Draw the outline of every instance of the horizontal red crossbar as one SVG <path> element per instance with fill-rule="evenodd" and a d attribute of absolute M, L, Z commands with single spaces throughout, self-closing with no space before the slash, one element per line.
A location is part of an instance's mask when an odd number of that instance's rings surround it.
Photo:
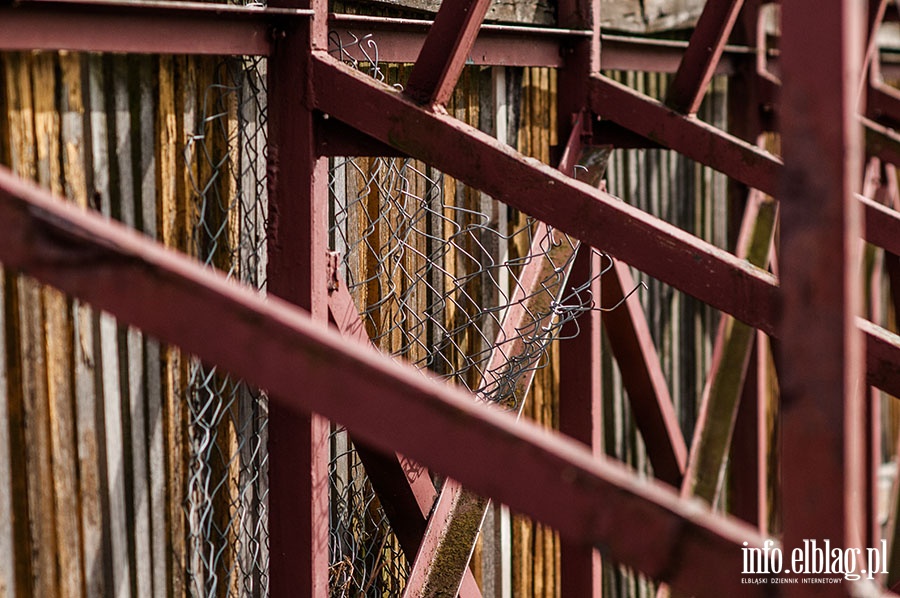
<path fill-rule="evenodd" d="M 297 19 L 312 18 L 312 10 L 265 8 L 249 8 L 241 6 L 192 2 L 154 2 L 150 3 L 100 2 L 76 2 L 42 0 L 0 5 L 0 50 L 61 50 L 105 52 L 235 55 L 269 55 L 276 31 L 292 28 Z"/>

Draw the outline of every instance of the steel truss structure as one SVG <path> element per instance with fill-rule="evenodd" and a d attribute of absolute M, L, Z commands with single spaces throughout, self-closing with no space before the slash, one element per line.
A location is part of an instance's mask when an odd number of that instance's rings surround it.
<path fill-rule="evenodd" d="M 896 6 L 886 0 L 807 0 L 782 3 L 778 51 L 769 51 L 761 22 L 762 0 L 708 0 L 688 44 L 605 35 L 599 28 L 600 0 L 558 0 L 558 29 L 482 25 L 488 0 L 445 0 L 433 22 L 330 14 L 325 0 L 272 0 L 266 9 L 175 2 L 123 3 L 34 0 L 0 6 L 0 48 L 123 52 L 263 55 L 269 58 L 269 255 L 267 299 L 101 216 L 78 210 L 4 170 L 0 172 L 0 260 L 270 391 L 270 589 L 273 596 L 327 596 L 327 420 L 341 422 L 370 453 L 368 468 L 413 566 L 406 595 L 479 594 L 465 567 L 441 550 L 449 527 L 458 523 L 460 488 L 449 483 L 439 494 L 426 475 L 410 482 L 398 453 L 557 529 L 563 539 L 563 596 L 600 596 L 598 552 L 692 595 L 844 595 L 874 582 L 774 587 L 742 584 L 742 547 L 765 547 L 758 523 L 765 489 L 757 480 L 765 455 L 748 419 L 737 454 L 743 521 L 699 506 L 691 497 L 714 500 L 738 416 L 739 399 L 757 333 L 769 335 L 776 349 L 782 397 L 783 537 L 785 552 L 814 537 L 846 548 L 870 546 L 874 539 L 873 416 L 864 391 L 866 383 L 900 396 L 900 337 L 859 316 L 860 238 L 900 256 L 900 196 L 893 176 L 877 186 L 862 187 L 864 157 L 896 165 L 900 159 L 900 93 L 885 85 L 874 34 L 885 19 L 897 19 Z M 399 155 L 413 156 L 619 260 L 599 291 L 607 304 L 616 304 L 632 286 L 626 263 L 724 312 L 696 434 L 690 448 L 681 436 L 643 313 L 635 301 L 602 316 L 658 480 L 643 479 L 599 455 L 599 316 L 595 311 L 581 326 L 582 334 L 564 346 L 560 435 L 472 401 L 472 396 L 398 364 L 357 340 L 362 331 L 346 295 L 329 275 L 327 157 L 331 155 Z M 736 252 L 728 253 L 566 174 L 583 150 L 600 146 L 669 148 L 723 173 L 747 190 Z M 536 162 L 447 115 L 444 108 L 465 63 L 559 67 L 559 139 L 567 139 L 560 171 Z M 403 92 L 366 77 L 327 55 L 327 31 L 361 25 L 382 33 L 383 62 L 416 62 Z M 697 120 L 696 111 L 710 79 L 717 71 L 733 78 L 732 130 L 726 132 Z M 675 72 L 665 103 L 656 101 L 600 74 L 601 67 Z M 781 133 L 781 156 L 761 150 L 759 137 L 768 130 Z M 775 268 L 773 244 L 776 210 L 781 228 Z M 575 267 L 590 266 L 586 251 Z"/>

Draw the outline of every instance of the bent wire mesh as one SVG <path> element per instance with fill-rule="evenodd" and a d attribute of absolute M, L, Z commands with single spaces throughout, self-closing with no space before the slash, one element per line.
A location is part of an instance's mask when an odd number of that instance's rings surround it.
<path fill-rule="evenodd" d="M 341 282 L 347 286 L 370 341 L 381 350 L 468 388 L 481 400 L 520 412 L 536 371 L 548 365 L 549 348 L 566 324 L 588 310 L 599 308 L 590 292 L 591 281 L 603 272 L 593 272 L 590 280 L 568 280 L 578 248 L 577 242 L 416 160 L 400 157 L 332 158 L 329 179 L 331 202 L 330 247 L 339 254 Z M 400 595 L 410 567 L 345 430 L 337 426 L 332 432 L 331 491 L 331 592 L 332 596 Z M 515 101 L 502 105 L 484 100 L 497 90 L 498 81 L 487 69 L 469 68 L 448 110 L 472 124 L 502 136 L 498 120 L 518 128 L 522 110 Z M 384 82 L 401 88 L 409 69 L 379 63 L 377 45 L 371 36 L 342 38 L 332 32 L 330 43 L 333 55 Z M 504 91 L 519 97 L 523 77 L 520 71 Z"/>

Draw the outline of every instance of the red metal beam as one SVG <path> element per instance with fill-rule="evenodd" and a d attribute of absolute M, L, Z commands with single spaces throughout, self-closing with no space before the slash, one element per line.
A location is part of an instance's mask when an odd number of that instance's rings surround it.
<path fill-rule="evenodd" d="M 764 535 L 767 531 L 767 440 L 765 424 L 766 401 L 762 397 L 765 371 L 763 365 L 769 354 L 763 343 L 766 336 L 756 331 L 743 389 L 739 400 L 738 421 L 732 437 L 729 497 L 729 511 L 747 522 L 757 525 Z M 738 137 L 760 145 L 766 128 L 763 96 L 760 86 L 770 80 L 765 76 L 766 56 L 761 54 L 754 60 L 745 61 L 728 81 L 727 92 L 727 130 Z M 728 244 L 736 250 L 740 246 L 746 211 L 752 208 L 758 193 L 733 180 L 729 180 L 727 191 L 729 221 Z M 746 0 L 732 35 L 736 41 L 760 47 L 764 45 L 764 28 L 761 23 L 762 2 L 758 0 Z"/>
<path fill-rule="evenodd" d="M 325 115 L 319 114 L 316 119 L 316 132 L 317 154 L 321 157 L 342 157 L 359 156 L 382 157 L 406 157 L 403 153 L 348 126 L 338 120 L 329 118 Z"/>
<path fill-rule="evenodd" d="M 490 0 L 443 0 L 410 75 L 404 91 L 406 95 L 421 104 L 435 104 L 446 105 L 451 96 L 490 4 Z"/>
<path fill-rule="evenodd" d="M 603 118 L 607 118 L 661 145 L 675 150 L 690 158 L 719 171 L 749 186 L 759 189 L 769 195 L 775 196 L 781 164 L 780 159 L 751 143 L 738 138 L 693 117 L 686 116 L 645 95 L 602 75 L 591 78 L 590 106 L 592 110 Z"/>
<path fill-rule="evenodd" d="M 307 21 L 313 15 L 311 10 L 287 8 L 250 8 L 242 6 L 193 2 L 76 2 L 41 0 L 0 5 L 0 50 L 57 50 L 167 54 L 264 55 L 271 54 L 273 32 L 290 30 L 300 21 Z"/>
<path fill-rule="evenodd" d="M 452 594 L 456 592 L 467 570 L 489 502 L 487 498 L 474 494 L 451 478 L 444 483 L 429 521 L 420 550 L 412 564 L 403 596 L 413 597 Z M 564 280 L 553 289 L 545 286 L 542 293 L 534 294 L 542 282 L 554 279 L 557 265 L 569 263 L 575 250 L 570 243 L 563 241 L 552 248 L 547 259 L 531 259 L 522 269 L 501 326 L 497 334 L 481 386 L 487 390 L 503 382 L 497 378 L 505 364 L 514 364 L 525 348 L 525 341 L 519 333 L 527 324 L 528 316 L 540 311 L 539 304 L 545 304 L 548 299 L 547 293 L 568 296 L 570 292 L 567 288 L 569 273 L 564 271 Z M 559 167 L 561 172 L 573 172 L 575 166 L 583 155 L 581 136 L 583 123 L 579 115 L 567 141 Z M 516 382 L 514 398 L 517 402 L 517 417 L 523 411 L 536 368 L 529 368 Z M 545 224 L 539 224 L 528 255 L 540 255 L 546 239 L 551 232 Z M 588 178 L 601 176 L 605 170 L 605 163 L 597 163 L 588 173 Z"/>
<path fill-rule="evenodd" d="M 900 336 L 885 329 L 867 320 L 860 318 L 856 322 L 865 335 L 866 342 L 865 347 L 866 354 L 867 374 L 866 380 L 869 384 L 886 392 L 895 397 L 900 397 Z"/>
<path fill-rule="evenodd" d="M 429 517 L 427 527 L 423 535 L 420 547 L 411 566 L 402 598 L 423 598 L 433 596 L 452 596 L 458 593 L 462 594 L 462 586 L 469 571 L 468 566 L 490 499 L 473 493 L 449 477 L 444 483 Z"/>
<path fill-rule="evenodd" d="M 591 37 L 591 30 L 495 24 L 483 24 L 466 58 L 467 64 L 505 66 L 535 66 L 562 67 L 565 63 L 561 47 Z M 434 22 L 422 19 L 392 18 L 344 14 L 331 14 L 329 18 L 329 28 L 339 40 L 347 42 L 370 35 L 378 50 L 378 59 L 384 63 L 413 63 L 420 54 L 426 34 Z M 357 45 L 344 48 L 348 55 L 358 60 L 366 60 L 373 57 L 370 51 L 368 59 Z M 641 42 L 635 41 L 622 45 L 624 53 Z"/>
<path fill-rule="evenodd" d="M 622 375 L 622 383 L 626 390 L 635 420 L 645 444 L 656 477 L 676 487 L 680 487 L 687 459 L 687 448 L 647 322 L 638 297 L 624 298 L 636 286 L 627 265 L 617 261 L 604 276 L 601 287 L 601 304 L 605 307 L 619 307 L 603 314 L 603 322 L 612 351 Z"/>
<path fill-rule="evenodd" d="M 679 114 L 656 101 L 615 81 L 601 76 L 594 79 L 593 110 L 661 146 L 670 148 L 722 172 L 732 178 L 770 195 L 776 195 L 775 182 L 782 173 L 783 164 L 778 157 L 697 119 Z M 859 197 L 864 207 L 866 219 L 864 237 L 870 242 L 884 248 L 896 248 L 895 253 L 900 250 L 900 214 Z M 864 117 L 861 121 L 866 127 L 866 144 L 870 152 L 893 164 L 900 164 L 900 134 Z"/>
<path fill-rule="evenodd" d="M 776 287 L 773 276 L 667 223 L 598 190 L 576 181 L 535 160 L 526 158 L 487 135 L 448 116 L 420 108 L 389 87 L 375 81 L 326 56 L 316 56 L 314 85 L 319 108 L 369 135 L 427 163 L 550 225 L 578 238 L 703 301 L 769 333 L 773 332 Z M 384 119 L 368 118 L 372 111 L 390 116 Z M 360 112 L 359 105 L 366 105 L 368 110 Z"/>
<path fill-rule="evenodd" d="M 868 154 L 874 156 L 879 157 L 884 162 L 895 165 L 900 165 L 900 135 L 894 130 L 870 119 L 861 117 L 860 120 L 865 128 L 865 143 Z"/>
<path fill-rule="evenodd" d="M 467 58 L 467 63 L 476 65 L 561 67 L 564 63 L 559 46 L 567 40 L 584 37 L 584 31 L 514 26 L 483 25 L 478 37 Z M 379 61 L 383 63 L 413 63 L 420 53 L 431 21 L 412 19 L 392 19 L 359 15 L 332 14 L 328 25 L 336 37 L 346 42 L 372 34 L 371 40 L 377 45 Z M 344 48 L 348 56 L 363 61 L 373 57 L 371 53 L 367 57 L 357 45 L 348 45 Z"/>
<path fill-rule="evenodd" d="M 766 595 L 772 590 L 763 585 L 752 588 L 740 584 L 742 542 L 761 548 L 763 539 L 749 526 L 684 504 L 675 493 L 652 481 L 638 479 L 622 466 L 596 458 L 581 444 L 472 401 L 471 396 L 355 343 L 350 343 L 286 302 L 272 296 L 265 299 L 184 256 L 174 253 L 114 222 L 59 201 L 0 168 L 0 261 L 9 269 L 23 271 L 118 317 L 122 323 L 130 324 L 268 390 L 273 402 L 296 414 L 315 412 L 346 425 L 348 429 L 380 450 L 400 452 L 554 528 L 571 541 L 603 546 L 613 559 L 699 596 Z"/>
<path fill-rule="evenodd" d="M 430 515 L 438 495 L 427 469 L 395 453 L 386 454 L 354 440 L 354 444 L 367 475 L 405 555 L 410 563 L 415 559 L 425 537 Z M 330 282 L 328 307 L 330 318 L 343 336 L 365 346 L 370 346 L 370 340 L 356 306 L 346 287 L 337 277 L 336 254 L 332 254 L 334 261 L 329 263 L 329 276 Z M 460 598 L 481 598 L 481 593 L 470 569 L 466 568 L 462 576 L 462 581 L 458 594 Z"/>
<path fill-rule="evenodd" d="M 785 165 L 782 174 L 780 195 L 791 200 L 781 202 L 779 265 L 782 298 L 780 321 L 779 379 L 781 393 L 783 526 L 785 547 L 803 546 L 804 540 L 815 539 L 848 549 L 863 547 L 865 484 L 865 444 L 862 336 L 855 320 L 860 307 L 858 252 L 862 213 L 854 195 L 862 178 L 862 138 L 857 116 L 857 84 L 861 70 L 864 35 L 864 4 L 854 0 L 830 0 L 826 2 L 782 2 L 781 70 L 783 75 L 781 98 L 781 141 Z M 838 587 L 811 588 L 801 585 L 791 587 L 794 595 L 847 595 Z M 823 497 L 823 488 L 833 489 Z"/>
<path fill-rule="evenodd" d="M 676 40 L 668 40 L 604 33 L 601 37 L 602 51 L 601 58 L 603 70 L 637 70 L 647 72 L 675 73 L 682 61 L 682 57 L 688 46 L 687 42 Z M 738 45 L 729 45 L 724 47 L 723 54 L 715 68 L 714 74 L 733 74 L 741 61 L 752 57 L 756 53 L 752 48 Z"/>
<path fill-rule="evenodd" d="M 601 359 L 601 322 L 599 310 L 593 310 L 580 316 L 577 321 L 567 322 L 560 335 L 567 340 L 559 344 L 559 431 L 588 446 L 595 458 L 604 458 L 603 445 Z M 602 598 L 602 566 L 599 552 L 591 546 L 560 540 L 560 595 L 593 598 Z M 579 249 L 570 275 L 573 281 L 592 281 L 589 291 L 594 301 L 601 297 L 601 281 L 599 277 L 591 279 L 602 271 L 604 265 L 602 256 L 583 244 Z"/>
<path fill-rule="evenodd" d="M 896 255 L 900 255 L 900 212 L 861 195 L 857 195 L 857 199 L 862 205 L 863 210 L 866 241 L 884 249 Z"/>
<path fill-rule="evenodd" d="M 310 73 L 310 48 L 324 50 L 327 45 L 326 19 L 327 0 L 272 0 L 272 6 L 314 10 L 316 18 L 304 22 L 290 34 L 276 40 L 267 67 L 268 115 L 267 182 L 269 204 L 267 228 L 267 291 L 270 297 L 279 297 L 308 311 L 315 322 L 323 327 L 327 325 L 327 286 L 328 160 L 319 157 L 316 149 L 315 118 L 306 86 Z M 295 410 L 275 400 L 269 404 L 268 435 L 270 559 L 269 564 L 269 590 L 272 597 L 303 595 L 315 598 L 329 596 L 329 483 L 328 476 L 330 423 L 318 415 Z"/>
<path fill-rule="evenodd" d="M 882 83 L 876 82 L 871 85 L 868 90 L 866 96 L 866 114 L 871 119 L 885 125 L 895 127 L 900 126 L 900 91 Z"/>
<path fill-rule="evenodd" d="M 686 114 L 696 114 L 745 0 L 708 0 L 691 35 L 690 41 L 668 91 L 665 104 L 677 111 Z"/>
<path fill-rule="evenodd" d="M 311 12 L 195 2 L 72 2 L 64 0 L 38 0 L 0 6 L 0 50 L 60 50 L 139 53 L 168 53 L 234 55 L 270 55 L 273 34 L 290 28 L 291 22 L 309 17 Z M 565 63 L 563 48 L 577 40 L 591 37 L 591 30 L 496 24 L 484 24 L 466 58 L 466 63 L 479 65 L 563 67 Z M 379 60 L 386 63 L 412 63 L 419 54 L 432 20 L 344 14 L 330 14 L 328 29 L 344 40 L 371 34 L 379 49 Z M 603 69 L 676 72 L 687 44 L 680 41 L 603 34 Z M 740 46 L 727 46 L 715 73 L 725 75 L 734 71 L 734 62 L 752 54 L 752 49 Z M 360 60 L 367 59 L 356 47 L 347 47 L 349 55 Z"/>
<path fill-rule="evenodd" d="M 591 39 L 591 29 L 510 25 L 489 23 L 482 25 L 474 44 L 467 57 L 467 63 L 478 65 L 563 67 L 567 62 L 563 49 L 582 39 Z M 329 29 L 344 41 L 371 35 L 377 45 L 379 60 L 386 63 L 413 63 L 420 53 L 425 36 L 433 21 L 422 19 L 396 18 L 334 13 L 329 16 Z M 640 70 L 654 72 L 676 72 L 688 42 L 604 33 L 601 37 L 602 49 L 602 68 L 608 70 Z M 716 68 L 715 74 L 733 74 L 737 62 L 751 58 L 755 51 L 747 46 L 727 45 Z M 356 46 L 345 48 L 350 56 L 359 60 L 367 59 Z"/>

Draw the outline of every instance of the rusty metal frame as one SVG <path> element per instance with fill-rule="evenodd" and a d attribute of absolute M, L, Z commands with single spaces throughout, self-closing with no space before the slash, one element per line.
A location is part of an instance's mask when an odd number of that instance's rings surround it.
<path fill-rule="evenodd" d="M 741 543 L 762 547 L 763 538 L 745 524 L 704 512 L 681 502 L 674 491 L 657 483 L 638 480 L 621 465 L 595 458 L 586 447 L 489 407 L 472 402 L 469 395 L 331 332 L 305 312 L 273 296 L 265 299 L 184 256 L 165 249 L 121 225 L 63 203 L 46 192 L 0 168 L 0 217 L 5 233 L 0 239 L 0 258 L 7 267 L 20 270 L 111 313 L 166 342 L 173 343 L 270 391 L 273 402 L 298 415 L 313 412 L 343 423 L 378 450 L 400 452 L 553 527 L 571 541 L 600 546 L 611 557 L 694 594 L 711 596 L 740 591 L 740 578 L 730 573 L 741 568 Z M 654 539 L 652 545 L 628 537 L 636 519 Z M 237 339 L 244 349 L 237 352 L 231 348 Z M 545 490 L 538 493 L 528 491 L 536 484 Z M 514 469 L 504 465 L 512 461 L 523 465 Z M 152 293 L 154 304 L 143 300 Z"/>
<path fill-rule="evenodd" d="M 562 428 L 582 444 L 472 402 L 469 395 L 395 363 L 362 344 L 351 306 L 329 298 L 325 230 L 325 157 L 335 151 L 392 151 L 420 159 L 778 339 L 785 400 L 785 547 L 821 533 L 843 546 L 860 546 L 865 508 L 859 502 L 866 438 L 858 395 L 862 381 L 900 395 L 900 337 L 857 316 L 854 288 L 860 237 L 900 256 L 900 216 L 894 209 L 853 193 L 860 180 L 858 131 L 864 126 L 868 151 L 895 165 L 900 162 L 900 95 L 878 80 L 882 70 L 871 40 L 863 57 L 865 15 L 854 0 L 783 4 L 784 28 L 778 60 L 783 85 L 763 70 L 765 59 L 755 48 L 727 45 L 742 5 L 758 7 L 760 0 L 709 0 L 689 43 L 661 42 L 602 34 L 581 11 L 597 4 L 566 2 L 568 29 L 482 26 L 486 0 L 445 0 L 434 22 L 329 15 L 323 0 L 274 1 L 264 10 L 194 3 L 110 3 L 43 0 L 0 6 L 0 48 L 269 56 L 270 257 L 268 301 L 94 213 L 80 212 L 0 168 L 0 261 L 86 301 L 271 391 L 271 593 L 327 595 L 327 496 L 323 488 L 326 417 L 344 424 L 375 458 L 387 456 L 392 469 L 398 452 L 558 529 L 575 566 L 562 583 L 588 595 L 600 595 L 597 546 L 611 558 L 694 595 L 768 595 L 770 587 L 741 585 L 741 546 L 763 547 L 758 528 L 695 508 L 664 483 L 641 479 L 598 455 L 598 322 L 593 318 L 575 350 L 586 359 L 567 364 L 588 382 L 562 388 L 573 410 Z M 780 277 L 516 152 L 445 114 L 442 109 L 465 62 L 567 67 L 560 132 L 590 135 L 600 130 L 577 119 L 602 117 L 656 145 L 677 151 L 782 201 Z M 679 485 L 687 457 L 641 311 L 631 300 L 605 320 L 637 413 L 660 480 Z M 694 116 L 712 73 L 733 73 L 755 59 L 757 99 L 784 133 L 784 161 L 743 138 L 703 123 Z M 406 95 L 356 73 L 327 55 L 327 30 L 363 23 L 399 42 L 386 61 L 418 56 Z M 677 73 L 665 104 L 600 75 L 597 45 L 603 39 L 605 68 L 639 68 Z M 436 489 L 406 486 L 395 477 L 389 484 L 405 493 L 393 518 L 414 517 L 404 549 L 410 553 Z M 630 272 L 618 263 L 610 284 L 597 289 L 607 301 L 623 296 Z M 896 16 L 896 6 L 870 2 L 869 30 Z M 843 489 L 811 511 L 809 498 L 836 479 Z M 829 99 L 807 112 L 801 96 L 816 88 Z M 816 181 L 822 153 L 835 166 L 826 183 Z M 808 20 L 819 24 L 815 36 L 799 35 Z M 351 339 L 326 329 L 329 316 Z M 858 78 L 868 98 L 857 111 Z M 236 337 L 253 351 L 229 349 Z M 810 447 L 822 458 L 807 468 Z M 832 218 L 806 220 L 823 208 Z M 371 108 L 363 118 L 356 109 L 361 101 Z M 650 541 L 633 537 L 636 525 Z M 322 113 L 341 125 L 323 124 Z"/>

